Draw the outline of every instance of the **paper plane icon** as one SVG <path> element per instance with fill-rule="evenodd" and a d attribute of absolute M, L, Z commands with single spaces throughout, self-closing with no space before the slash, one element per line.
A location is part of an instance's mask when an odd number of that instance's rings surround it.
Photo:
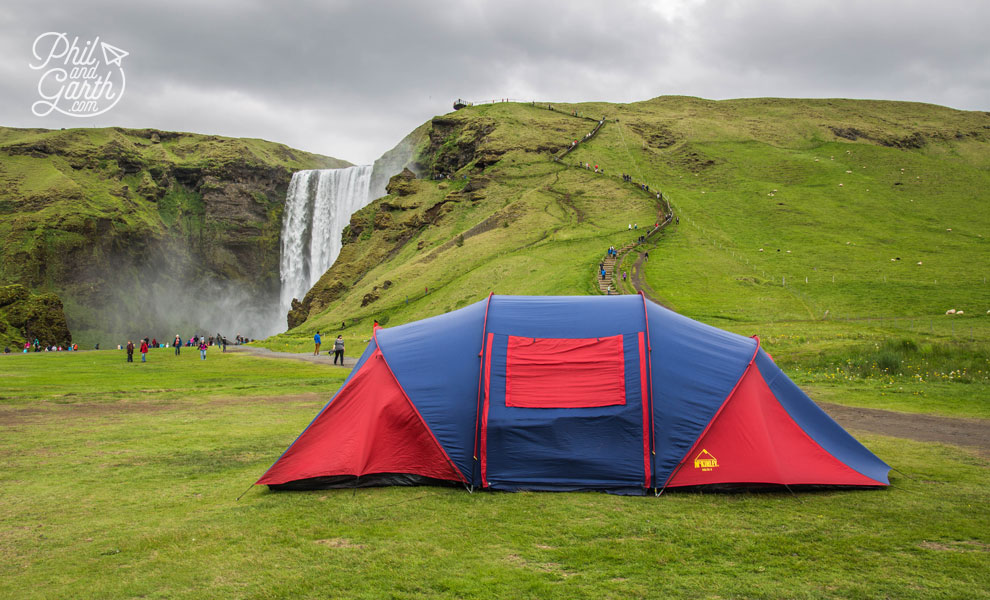
<path fill-rule="evenodd" d="M 121 60 L 130 53 L 104 42 L 100 42 L 102 49 L 105 63 L 108 65 L 115 64 L 119 67 L 121 67 Z"/>

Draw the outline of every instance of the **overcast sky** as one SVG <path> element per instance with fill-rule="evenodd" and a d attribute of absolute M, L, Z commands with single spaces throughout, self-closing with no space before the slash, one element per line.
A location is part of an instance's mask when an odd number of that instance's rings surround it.
<path fill-rule="evenodd" d="M 914 1 L 910 0 L 665 0 L 633 2 L 508 0 L 488 1 L 320 1 L 296 2 L 212 0 L 112 1 L 5 0 L 0 7 L 0 125 L 47 128 L 118 125 L 262 138 L 361 164 L 370 163 L 422 122 L 449 111 L 456 97 L 477 101 L 503 97 L 563 102 L 591 101 L 630 102 L 671 94 L 718 99 L 761 96 L 874 98 L 928 102 L 969 110 L 990 110 L 990 2 L 979 0 Z M 34 40 L 45 32 L 61 32 L 85 41 L 96 37 L 129 53 L 120 63 L 126 77 L 126 91 L 108 112 L 91 118 L 32 114 L 42 71 L 30 69 Z"/>

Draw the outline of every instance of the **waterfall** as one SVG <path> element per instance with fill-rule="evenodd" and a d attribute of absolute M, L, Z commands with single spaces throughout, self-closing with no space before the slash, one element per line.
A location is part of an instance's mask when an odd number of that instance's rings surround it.
<path fill-rule="evenodd" d="M 341 235 L 352 214 L 370 202 L 369 192 L 372 172 L 372 165 L 336 169 L 299 171 L 293 174 L 286 196 L 281 239 L 280 274 L 281 281 L 280 314 L 283 320 L 290 309 L 293 298 L 301 299 L 333 263 L 341 251 Z"/>

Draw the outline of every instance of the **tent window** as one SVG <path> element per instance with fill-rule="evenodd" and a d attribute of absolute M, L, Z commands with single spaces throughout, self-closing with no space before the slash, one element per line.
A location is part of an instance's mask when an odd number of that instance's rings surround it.
<path fill-rule="evenodd" d="M 506 376 L 506 406 L 529 408 L 575 408 L 626 405 L 623 342 L 622 334 L 609 337 L 580 339 L 530 338 L 508 336 Z"/>

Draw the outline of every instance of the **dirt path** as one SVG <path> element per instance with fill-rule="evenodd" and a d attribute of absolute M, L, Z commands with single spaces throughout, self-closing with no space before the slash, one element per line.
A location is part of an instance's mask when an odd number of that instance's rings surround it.
<path fill-rule="evenodd" d="M 329 366 L 333 367 L 333 354 L 322 351 L 319 356 L 314 356 L 312 352 L 294 353 L 273 351 L 265 348 L 246 346 L 236 346 L 232 349 L 229 345 L 227 352 L 240 352 L 263 358 L 285 359 L 296 360 Z M 344 367 L 351 368 L 357 363 L 357 357 L 344 355 Z"/>
<path fill-rule="evenodd" d="M 642 275 L 642 265 L 645 259 L 645 253 L 640 253 L 632 268 L 630 276 L 631 283 L 633 287 L 637 292 L 642 291 L 646 298 L 657 304 L 666 308 L 671 309 L 657 295 L 653 289 L 646 283 Z"/>
<path fill-rule="evenodd" d="M 817 403 L 824 410 L 844 428 L 925 442 L 937 442 L 974 448 L 984 457 L 990 457 L 990 420 L 955 418 L 932 415 L 903 413 L 828 403 Z"/>

